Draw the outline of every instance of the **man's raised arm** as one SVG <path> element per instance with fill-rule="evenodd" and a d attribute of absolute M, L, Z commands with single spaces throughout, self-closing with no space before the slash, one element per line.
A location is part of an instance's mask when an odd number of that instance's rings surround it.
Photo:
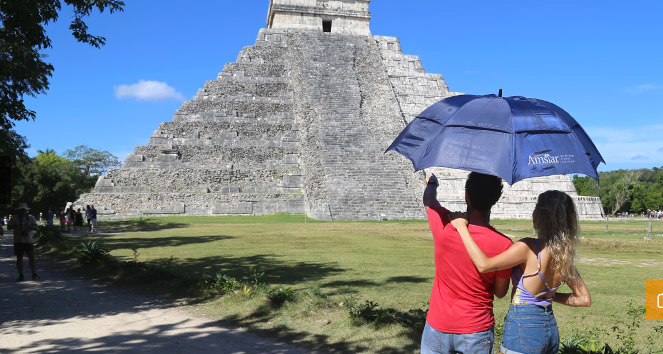
<path fill-rule="evenodd" d="M 424 191 L 423 198 L 423 203 L 426 208 L 432 207 L 433 206 L 440 205 L 436 197 L 437 195 L 437 188 L 439 184 L 436 176 L 431 173 L 426 179 L 426 187 Z"/>

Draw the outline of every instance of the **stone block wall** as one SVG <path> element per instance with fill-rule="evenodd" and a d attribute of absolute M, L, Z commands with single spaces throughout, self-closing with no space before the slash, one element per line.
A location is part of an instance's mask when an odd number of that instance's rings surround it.
<path fill-rule="evenodd" d="M 172 121 L 162 123 L 152 136 L 148 145 L 137 146 L 133 154 L 128 156 L 121 169 L 112 170 L 97 182 L 94 193 L 82 195 L 78 204 L 95 204 L 103 217 L 122 217 L 144 215 L 212 215 L 235 214 L 256 215 L 276 213 L 303 213 L 304 209 L 298 144 L 299 130 L 293 111 L 293 93 L 285 72 L 285 45 L 280 34 L 265 37 L 261 32 L 255 46 L 244 48 L 238 56 L 237 62 L 226 65 L 216 79 L 206 82 L 193 99 L 184 103 L 174 115 Z"/>
<path fill-rule="evenodd" d="M 369 0 L 271 0 L 267 20 L 267 28 L 281 30 L 291 30 L 313 32 L 323 32 L 323 21 L 332 21 L 331 33 L 358 35 L 370 35 L 369 21 L 370 23 Z"/>

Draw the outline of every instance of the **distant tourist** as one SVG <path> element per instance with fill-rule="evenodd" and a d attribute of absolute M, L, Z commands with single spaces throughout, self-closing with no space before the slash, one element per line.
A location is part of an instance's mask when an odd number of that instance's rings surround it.
<path fill-rule="evenodd" d="M 474 240 L 480 241 L 483 236 L 468 228 L 468 222 L 462 214 L 453 214 L 451 223 L 458 231 L 472 261 L 480 272 L 487 274 L 504 269 L 514 269 L 512 278 L 514 290 L 509 311 L 504 321 L 502 342 L 500 351 L 505 354 L 512 353 L 558 353 L 560 340 L 557 323 L 552 308 L 552 301 L 574 307 L 589 307 L 591 303 L 591 296 L 575 265 L 576 248 L 579 243 L 578 233 L 579 229 L 576 209 L 572 198 L 561 191 L 548 191 L 540 194 L 533 215 L 533 224 L 539 238 L 524 238 L 518 241 L 505 252 L 495 256 L 487 256 Z M 573 293 L 556 293 L 564 283 L 571 289 Z"/>
<path fill-rule="evenodd" d="M 86 205 L 86 210 L 85 215 L 88 227 L 88 230 L 90 233 L 91 229 L 91 221 L 90 223 L 91 217 L 91 210 L 90 205 Z"/>
<path fill-rule="evenodd" d="M 94 205 L 90 205 L 90 219 L 91 231 L 93 232 L 97 232 L 97 211 L 94 207 Z"/>
<path fill-rule="evenodd" d="M 75 214 L 75 221 L 74 225 L 75 225 L 74 229 L 76 230 L 76 228 L 77 228 L 82 231 L 83 227 L 83 216 L 80 208 L 78 208 L 76 213 Z"/>
<path fill-rule="evenodd" d="M 16 264 L 19 275 L 17 281 L 24 281 L 23 268 L 23 256 L 27 253 L 29 260 L 29 264 L 32 274 L 32 279 L 37 281 L 38 277 L 36 270 L 33 241 L 33 236 L 38 228 L 37 222 L 33 216 L 28 214 L 29 208 L 26 203 L 20 203 L 16 209 L 16 214 L 12 215 L 7 225 L 8 230 L 13 230 L 14 240 L 14 254 L 17 259 Z"/>
<path fill-rule="evenodd" d="M 53 226 L 53 221 L 54 215 L 53 211 L 49 208 L 47 214 L 47 225 L 49 226 Z"/>
<path fill-rule="evenodd" d="M 458 353 L 489 354 L 493 353 L 494 331 L 493 296 L 504 297 L 508 289 L 511 269 L 482 274 L 478 271 L 465 251 L 463 244 L 455 228 L 450 223 L 451 212 L 440 205 L 436 198 L 438 183 L 436 176 L 432 175 L 427 178 L 423 201 L 427 211 L 429 224 L 433 235 L 435 254 L 435 273 L 426 322 L 421 341 L 421 353 Z M 512 244 L 511 240 L 490 226 L 490 212 L 492 207 L 500 198 L 502 191 L 502 180 L 498 177 L 472 172 L 466 181 L 465 192 L 470 228 L 480 245 L 490 256 L 494 256 L 508 249 Z"/>
<path fill-rule="evenodd" d="M 65 219 L 65 215 L 64 208 L 62 207 L 60 207 L 58 211 L 58 216 L 60 221 L 61 231 L 61 232 L 65 232 L 65 223 L 66 225 Z"/>
<path fill-rule="evenodd" d="M 70 203 L 67 203 L 67 207 L 65 209 L 65 219 L 67 226 L 67 232 L 71 232 L 75 217 L 75 213 L 72 205 L 71 207 Z M 75 232 L 75 228 L 74 226 L 74 230 Z"/>

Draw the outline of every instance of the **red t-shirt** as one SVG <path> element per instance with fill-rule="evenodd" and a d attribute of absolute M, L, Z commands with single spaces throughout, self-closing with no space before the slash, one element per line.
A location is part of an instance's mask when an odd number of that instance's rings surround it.
<path fill-rule="evenodd" d="M 451 333 L 473 333 L 486 330 L 494 325 L 493 302 L 495 278 L 510 279 L 511 269 L 507 269 L 496 272 L 479 273 L 470 258 L 457 231 L 449 221 L 450 211 L 440 206 L 434 206 L 427 209 L 429 224 L 434 238 L 435 260 L 435 274 L 427 318 L 427 323 L 437 331 Z M 513 244 L 511 240 L 491 227 L 478 226 L 470 224 L 468 228 L 471 235 L 481 249 L 488 257 L 492 257 L 505 251 Z"/>

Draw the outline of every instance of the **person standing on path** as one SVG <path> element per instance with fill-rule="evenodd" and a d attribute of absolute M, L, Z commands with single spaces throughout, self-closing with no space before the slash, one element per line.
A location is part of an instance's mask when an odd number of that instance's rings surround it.
<path fill-rule="evenodd" d="M 36 270 L 33 241 L 33 235 L 38 228 L 37 222 L 33 216 L 28 214 L 29 208 L 26 203 L 20 203 L 16 209 L 17 213 L 10 218 L 7 225 L 8 230 L 13 230 L 14 240 L 14 254 L 17 258 L 16 264 L 19 275 L 17 281 L 24 281 L 23 268 L 23 255 L 27 253 L 29 260 L 29 264 L 32 274 L 32 279 L 37 281 L 38 277 Z"/>
<path fill-rule="evenodd" d="M 54 214 L 50 207 L 47 213 L 47 225 L 49 226 L 53 226 L 53 222 Z"/>
<path fill-rule="evenodd" d="M 76 212 L 75 215 L 75 220 L 74 229 L 76 230 L 78 227 L 78 230 L 83 231 L 83 216 L 81 212 L 81 211 L 80 207 Z"/>
<path fill-rule="evenodd" d="M 88 227 L 88 232 L 91 232 L 91 210 L 90 205 L 86 205 L 86 208 L 85 215 Z"/>
<path fill-rule="evenodd" d="M 91 231 L 93 232 L 97 232 L 97 211 L 94 207 L 94 205 L 90 205 L 90 219 Z"/>
<path fill-rule="evenodd" d="M 492 354 L 494 343 L 494 328 L 493 297 L 503 298 L 507 292 L 511 273 L 510 269 L 497 272 L 479 273 L 466 251 L 457 230 L 451 225 L 451 212 L 440 205 L 436 198 L 438 182 L 434 174 L 427 178 L 423 199 L 434 242 L 435 274 L 425 326 L 421 341 L 421 353 Z M 502 191 L 502 180 L 498 177 L 472 172 L 468 177 L 465 187 L 465 196 L 470 229 L 477 242 L 484 251 L 492 256 L 502 253 L 512 245 L 512 241 L 490 225 L 490 212 L 492 207 L 500 198 Z"/>

